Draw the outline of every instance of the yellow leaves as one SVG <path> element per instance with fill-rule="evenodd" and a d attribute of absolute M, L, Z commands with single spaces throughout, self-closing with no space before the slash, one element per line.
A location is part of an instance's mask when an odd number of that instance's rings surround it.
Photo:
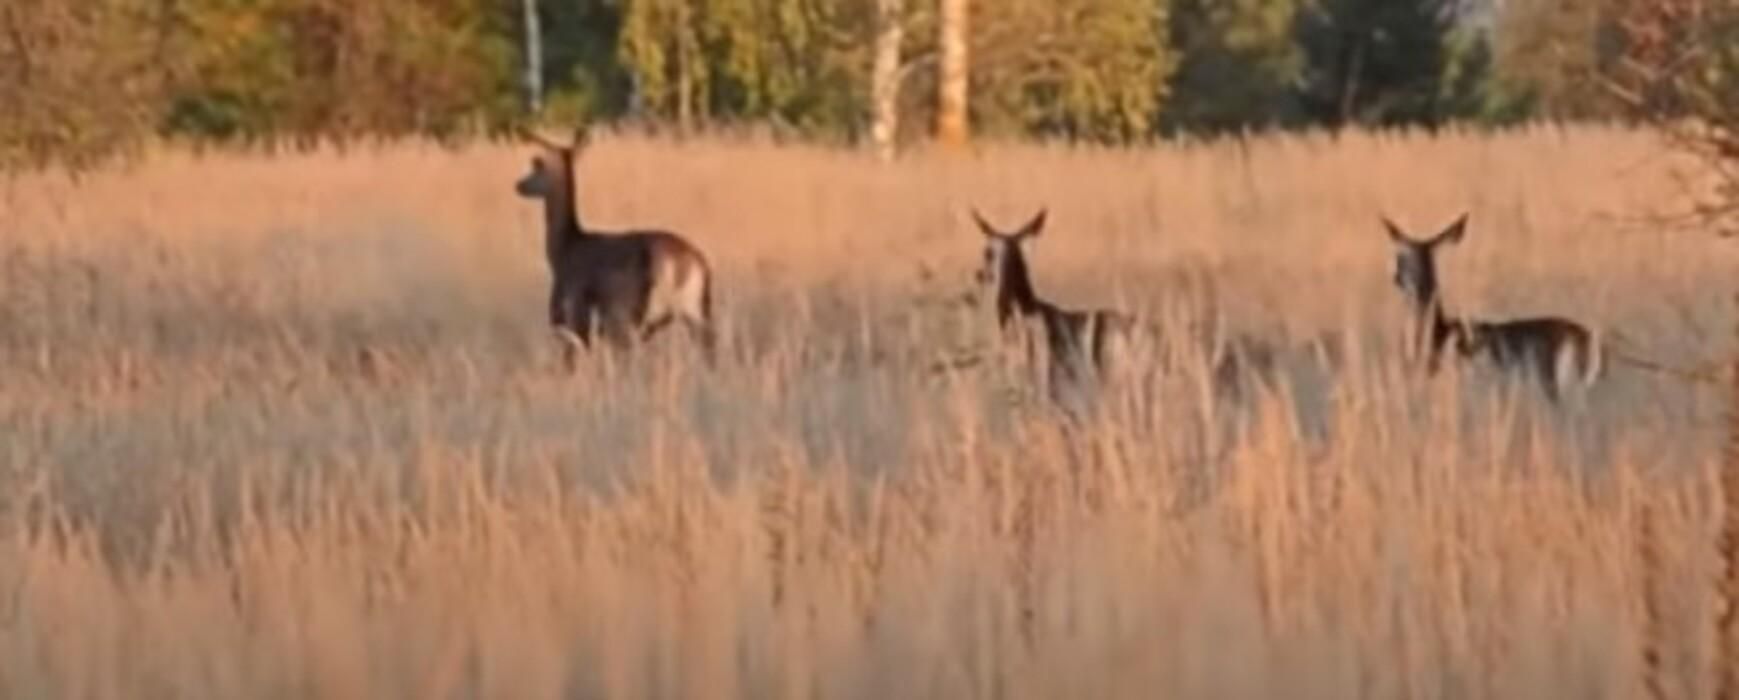
<path fill-rule="evenodd" d="M 1164 34 L 1166 14 L 1151 0 L 1008 0 L 997 14 L 984 13 L 978 20 L 976 38 L 976 111 L 992 130 L 1019 131 L 1038 129 L 1098 140 L 1123 140 L 1148 134 L 1164 99 L 1176 61 Z"/>

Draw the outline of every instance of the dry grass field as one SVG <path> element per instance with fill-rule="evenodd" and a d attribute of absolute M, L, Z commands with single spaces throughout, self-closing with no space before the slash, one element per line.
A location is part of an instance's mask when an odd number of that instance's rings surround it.
<path fill-rule="evenodd" d="M 1651 360 L 1689 365 L 1730 352 L 1736 253 L 1705 237 L 1654 231 L 1636 220 L 1675 202 L 1677 165 L 1644 135 L 1585 128 L 1491 134 L 1299 136 L 1131 151 L 1007 145 L 960 157 L 920 155 L 886 166 L 856 154 L 720 139 L 679 144 L 625 136 L 601 140 L 580 163 L 582 216 L 595 228 L 669 227 L 690 235 L 717 267 L 725 356 L 713 371 L 691 362 L 677 333 L 640 358 L 603 358 L 567 377 L 546 326 L 539 209 L 511 193 L 529 152 L 508 146 L 449 151 L 416 145 L 283 156 L 157 152 L 135 165 L 82 177 L 22 176 L 0 183 L 0 697 L 161 698 L 1465 698 L 1639 698 L 1652 683 L 1676 698 L 1709 690 L 1722 391 L 1615 364 L 1587 404 L 1556 411 L 1475 367 L 1427 382 L 1406 370 L 1398 343 L 1405 315 L 1379 213 L 1425 234 L 1470 210 L 1469 238 L 1442 259 L 1449 305 L 1482 318 L 1564 313 L 1621 333 Z M 1017 352 L 990 352 L 986 313 L 945 301 L 969 289 L 982 244 L 967 215 L 973 205 L 1009 226 L 1048 205 L 1052 224 L 1031 251 L 1040 291 L 1069 306 L 1119 305 L 1162 324 L 1204 313 L 1278 350 L 1278 380 L 1271 391 L 1222 398 L 1188 370 L 1133 388 L 1136 399 L 1069 423 L 1031 388 Z M 931 365 L 970 351 L 985 361 L 947 374 Z"/>

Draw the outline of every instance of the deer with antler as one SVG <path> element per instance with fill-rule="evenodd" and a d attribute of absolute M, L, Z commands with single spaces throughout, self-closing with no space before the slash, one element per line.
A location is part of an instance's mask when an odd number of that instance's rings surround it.
<path fill-rule="evenodd" d="M 677 233 L 662 230 L 600 231 L 587 229 L 581 222 L 575 201 L 575 159 L 588 142 L 587 129 L 581 128 L 570 145 L 561 145 L 534 133 L 525 135 L 540 148 L 530 161 L 530 170 L 516 183 L 516 192 L 523 197 L 542 200 L 545 213 L 545 253 L 552 275 L 548 312 L 549 321 L 566 342 L 564 358 L 571 370 L 581 349 L 590 347 L 595 332 L 621 349 L 648 339 L 673 322 L 682 322 L 711 360 L 716 342 L 712 316 L 712 275 L 709 263 L 699 249 Z"/>

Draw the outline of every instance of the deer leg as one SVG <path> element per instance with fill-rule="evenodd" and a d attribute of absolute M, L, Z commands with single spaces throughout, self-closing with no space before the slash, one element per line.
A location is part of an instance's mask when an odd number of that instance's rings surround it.
<path fill-rule="evenodd" d="M 619 350 L 628 350 L 634 343 L 634 335 L 628 324 L 618 323 L 609 323 L 603 334 L 613 347 Z"/>
<path fill-rule="evenodd" d="M 1535 357 L 1535 371 L 1545 396 L 1552 403 L 1557 405 L 1560 401 L 1560 393 L 1558 383 L 1558 353 L 1552 352 L 1536 352 Z"/>
<path fill-rule="evenodd" d="M 552 301 L 552 319 L 554 323 L 552 327 L 557 337 L 562 343 L 562 356 L 565 369 L 570 373 L 578 369 L 580 355 L 590 350 L 591 344 L 591 311 L 583 305 L 576 310 L 570 300 L 557 301 Z"/>
<path fill-rule="evenodd" d="M 582 343 L 589 346 L 590 340 L 590 323 L 593 307 L 586 299 L 577 297 L 567 285 L 559 282 L 552 285 L 548 308 L 549 322 L 552 326 L 574 336 Z"/>
<path fill-rule="evenodd" d="M 548 303 L 548 313 L 549 323 L 553 326 L 561 326 L 569 323 L 571 315 L 565 286 L 559 279 L 551 285 L 550 297 Z"/>
<path fill-rule="evenodd" d="M 625 350 L 632 346 L 635 340 L 634 322 L 629 310 L 609 305 L 598 305 L 594 314 L 600 325 L 600 332 L 617 350 Z"/>
<path fill-rule="evenodd" d="M 665 314 L 649 320 L 649 322 L 642 324 L 640 339 L 644 341 L 650 340 L 653 336 L 667 328 L 674 320 L 673 316 L 669 314 Z"/>
<path fill-rule="evenodd" d="M 590 337 L 588 329 L 581 319 L 567 312 L 565 305 L 552 305 L 553 332 L 562 345 L 562 360 L 565 370 L 571 374 L 578 369 L 580 354 L 589 349 Z"/>
<path fill-rule="evenodd" d="M 1574 392 L 1586 388 L 1578 379 L 1584 375 L 1580 368 L 1585 366 L 1585 355 L 1581 348 L 1571 344 L 1565 344 L 1560 346 L 1554 354 L 1553 373 L 1554 384 L 1561 390 L 1567 388 Z"/>
<path fill-rule="evenodd" d="M 564 326 L 555 326 L 555 333 L 557 338 L 562 344 L 562 361 L 564 369 L 570 374 L 578 370 L 579 363 L 579 356 L 586 348 L 586 342 L 581 335 Z"/>
<path fill-rule="evenodd" d="M 571 374 L 579 370 L 579 355 L 591 347 L 591 337 L 590 328 L 586 327 L 584 309 L 567 291 L 567 287 L 558 281 L 550 287 L 550 327 L 562 344 L 562 367 Z"/>
<path fill-rule="evenodd" d="M 585 345 L 589 350 L 600 319 L 597 307 L 588 300 L 569 301 L 567 325 Z"/>

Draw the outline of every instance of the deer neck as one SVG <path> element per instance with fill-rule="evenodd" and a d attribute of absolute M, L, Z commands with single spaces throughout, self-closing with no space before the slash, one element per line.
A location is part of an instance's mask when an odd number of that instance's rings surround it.
<path fill-rule="evenodd" d="M 569 244 L 585 236 L 585 232 L 579 220 L 571 173 L 564 173 L 558 184 L 544 200 L 546 224 L 546 257 L 552 266 L 556 266 Z"/>
<path fill-rule="evenodd" d="M 1439 352 L 1453 337 L 1458 331 L 1458 327 L 1453 319 L 1446 312 L 1440 297 L 1434 294 L 1419 303 L 1416 324 L 1416 333 L 1418 340 L 1427 344 L 1426 350 L 1433 355 Z"/>
<path fill-rule="evenodd" d="M 1024 257 L 1017 248 L 1013 248 L 1004 259 L 1000 272 L 997 296 L 997 310 L 999 321 L 1004 327 L 1020 318 L 1042 315 L 1045 305 L 1036 295 Z"/>

